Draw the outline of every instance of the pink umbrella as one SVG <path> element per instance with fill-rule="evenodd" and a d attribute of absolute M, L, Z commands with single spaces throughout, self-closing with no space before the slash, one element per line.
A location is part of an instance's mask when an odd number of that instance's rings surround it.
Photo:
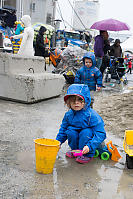
<path fill-rule="evenodd" d="M 100 21 L 94 23 L 90 28 L 91 29 L 102 30 L 115 31 L 130 30 L 130 27 L 125 23 L 118 20 L 112 19 L 108 19 Z"/>

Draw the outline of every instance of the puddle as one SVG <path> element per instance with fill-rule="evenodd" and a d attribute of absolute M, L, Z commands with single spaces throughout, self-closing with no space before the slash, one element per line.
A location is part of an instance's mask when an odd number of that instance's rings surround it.
<path fill-rule="evenodd" d="M 35 170 L 35 152 L 27 151 L 20 151 L 22 152 L 17 152 L 16 157 L 16 163 L 15 163 L 18 167 L 20 169 L 24 171 L 31 171 Z"/>
<path fill-rule="evenodd" d="M 123 139 L 125 128 L 132 128 L 132 95 L 127 93 L 133 90 L 128 88 L 133 86 L 130 82 L 122 91 L 115 89 L 113 84 L 101 91 L 103 92 L 96 92 L 96 96 L 94 105 L 99 113 L 103 118 L 105 122 L 105 128 L 107 128 L 107 135 L 106 144 L 110 139 L 117 148 L 122 158 L 118 163 L 111 160 L 105 161 L 102 160 L 98 157 L 88 164 L 79 164 L 73 159 L 66 158 L 65 154 L 67 150 L 69 150 L 67 142 L 62 146 L 58 154 L 52 175 L 37 174 L 35 166 L 35 155 L 33 138 L 46 136 L 52 138 L 55 136 L 60 125 L 61 119 L 65 111 L 64 104 L 61 97 L 37 104 L 33 104 L 27 111 L 27 105 L 18 105 L 14 103 L 10 106 L 7 102 L 2 101 L 2 107 L 1 116 L 2 120 L 1 127 L 0 153 L 1 177 L 1 187 L 0 198 L 12 198 L 39 199 L 43 198 L 54 199 L 75 199 L 79 198 L 84 199 L 106 199 L 104 198 L 113 199 L 132 199 L 133 187 L 133 170 L 127 170 L 125 163 L 125 153 L 123 147 Z M 123 91 L 124 95 L 120 95 Z M 47 122 L 46 119 L 45 114 L 47 117 Z M 4 123 L 6 121 L 9 123 Z M 23 114 L 24 116 L 22 121 Z"/>
<path fill-rule="evenodd" d="M 101 180 L 98 184 L 98 188 L 102 191 L 100 191 L 97 198 L 100 199 L 102 199 L 107 197 L 109 199 L 116 198 L 116 197 L 121 199 L 121 193 L 119 196 L 118 190 L 119 182 L 121 178 L 123 171 L 124 170 L 120 170 L 113 168 L 106 168 L 103 164 L 99 170 L 98 168 L 98 173 L 101 178 Z"/>

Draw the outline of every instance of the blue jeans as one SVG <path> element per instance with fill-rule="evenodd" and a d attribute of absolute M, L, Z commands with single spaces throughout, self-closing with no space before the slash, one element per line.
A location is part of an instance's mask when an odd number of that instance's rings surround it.
<path fill-rule="evenodd" d="M 96 57 L 96 64 L 97 62 L 96 66 L 99 70 L 102 64 L 102 58 L 100 57 Z"/>

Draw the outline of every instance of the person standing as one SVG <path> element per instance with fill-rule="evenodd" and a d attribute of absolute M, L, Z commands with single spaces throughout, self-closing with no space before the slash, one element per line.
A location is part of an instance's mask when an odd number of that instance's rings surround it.
<path fill-rule="evenodd" d="M 128 63 L 128 69 L 127 74 L 130 70 L 130 75 L 132 70 L 132 65 L 131 58 Z"/>
<path fill-rule="evenodd" d="M 109 52 L 110 56 L 113 56 L 117 58 L 118 57 L 122 57 L 122 49 L 120 45 L 120 40 L 118 39 L 116 39 L 114 43 L 110 48 L 110 54 Z"/>
<path fill-rule="evenodd" d="M 102 74 L 102 76 L 104 76 L 104 72 L 106 68 L 110 65 L 110 55 L 109 57 L 110 45 L 109 36 L 107 31 L 106 30 L 103 34 L 104 42 L 104 48 L 103 46 L 104 55 L 102 59 L 102 63 L 100 69 L 100 70 Z"/>
<path fill-rule="evenodd" d="M 92 91 L 101 90 L 102 84 L 102 75 L 100 71 L 96 66 L 96 62 L 94 53 L 92 52 L 87 52 L 83 57 L 83 63 L 84 65 L 77 70 L 75 77 L 74 83 L 83 84 L 89 85 L 88 86 L 91 92 Z"/>
<path fill-rule="evenodd" d="M 39 30 L 39 32 L 37 36 L 36 36 L 35 51 L 35 56 L 41 56 L 45 58 L 46 50 L 45 49 L 44 34 L 45 33 L 47 29 L 43 26 L 41 26 Z"/>
<path fill-rule="evenodd" d="M 96 66 L 96 62 L 94 53 L 93 52 L 89 52 L 85 54 L 83 58 L 83 64 L 84 64 L 78 71 L 77 69 L 77 74 L 76 72 L 74 83 L 77 84 L 84 84 L 88 85 L 91 95 L 91 107 L 93 107 L 94 99 L 94 91 L 98 90 L 99 91 L 101 90 L 102 86 L 102 75 L 100 71 Z"/>
<path fill-rule="evenodd" d="M 100 35 L 97 35 L 95 38 L 94 51 L 96 59 L 97 64 L 96 65 L 99 70 L 102 64 L 102 60 L 104 55 L 104 38 L 106 37 L 107 33 L 107 31 L 101 30 L 100 31 Z"/>

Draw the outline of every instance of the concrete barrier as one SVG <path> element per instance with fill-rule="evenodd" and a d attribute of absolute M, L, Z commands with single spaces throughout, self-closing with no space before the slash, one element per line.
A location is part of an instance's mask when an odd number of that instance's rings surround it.
<path fill-rule="evenodd" d="M 0 53 L 0 97 L 3 98 L 22 102 L 27 103 L 33 103 L 42 100 L 58 96 L 61 94 L 64 83 L 64 77 L 61 75 L 49 73 L 44 70 L 45 63 L 44 58 L 40 57 L 23 57 L 6 53 Z"/>

